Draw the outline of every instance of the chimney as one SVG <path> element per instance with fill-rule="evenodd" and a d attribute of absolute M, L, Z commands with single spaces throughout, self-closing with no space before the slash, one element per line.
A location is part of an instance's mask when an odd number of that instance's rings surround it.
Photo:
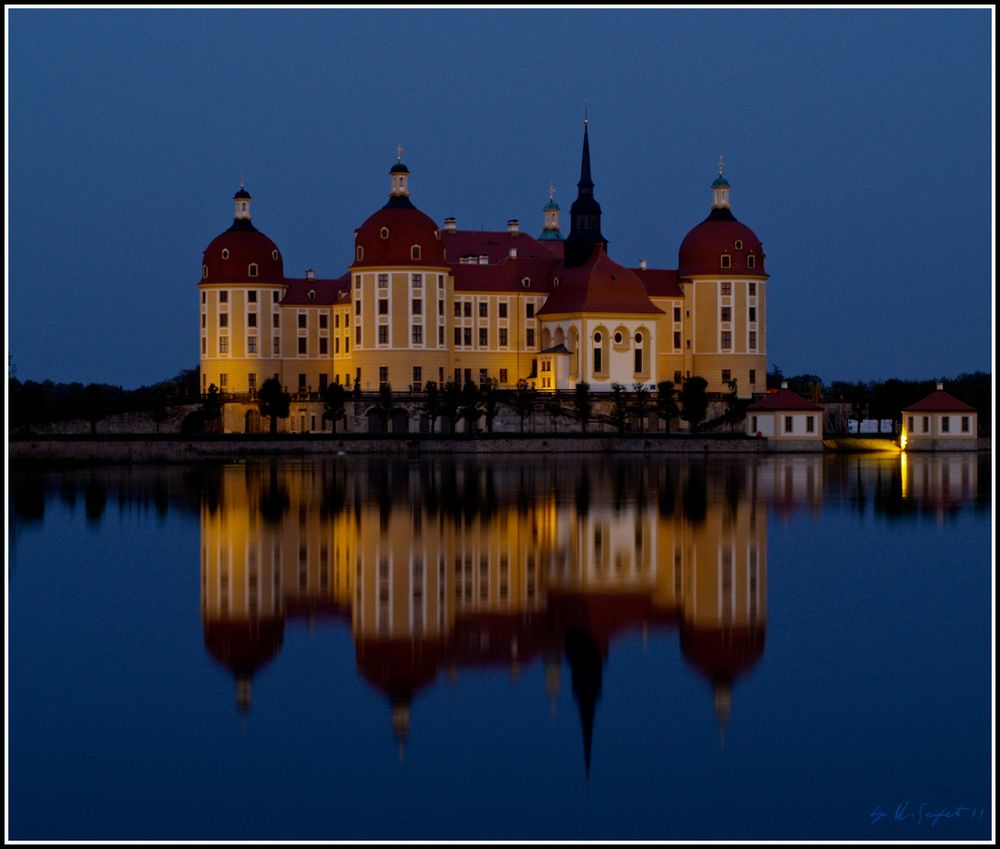
<path fill-rule="evenodd" d="M 640 259 L 639 267 L 641 271 L 646 271 L 647 269 L 647 260 L 645 259 Z"/>
<path fill-rule="evenodd" d="M 517 236 L 519 233 L 519 221 L 516 219 L 510 219 L 507 223 L 508 233 L 513 236 Z"/>
<path fill-rule="evenodd" d="M 943 391 L 944 387 L 943 382 L 939 381 L 936 385 L 938 391 Z"/>
<path fill-rule="evenodd" d="M 509 258 L 512 259 L 516 259 L 517 257 L 517 248 L 512 246 L 509 250 Z"/>
<path fill-rule="evenodd" d="M 478 264 L 483 265 L 488 264 L 488 255 L 479 255 L 478 260 Z"/>
<path fill-rule="evenodd" d="M 786 390 L 788 389 L 788 382 L 786 381 L 782 381 L 781 384 L 781 389 Z"/>
<path fill-rule="evenodd" d="M 453 217 L 449 217 L 444 220 L 444 229 L 446 233 L 452 234 L 456 232 L 457 226 L 456 218 Z"/>
<path fill-rule="evenodd" d="M 310 269 L 306 269 L 306 280 L 314 280 L 315 277 L 315 273 L 313 269 L 309 268 Z"/>

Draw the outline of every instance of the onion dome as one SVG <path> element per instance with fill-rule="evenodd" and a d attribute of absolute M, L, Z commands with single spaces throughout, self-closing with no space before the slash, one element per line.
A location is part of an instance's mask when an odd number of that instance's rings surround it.
<path fill-rule="evenodd" d="M 409 170 L 399 159 L 390 169 L 391 189 L 388 202 L 364 222 L 355 234 L 355 260 L 351 268 L 371 266 L 440 266 L 446 264 L 440 230 L 434 220 L 413 205 L 409 197 L 408 184 Z"/>
<path fill-rule="evenodd" d="M 681 277 L 697 275 L 751 275 L 766 278 L 763 245 L 751 229 L 737 220 L 731 211 L 729 199 L 730 184 L 722 175 L 722 163 L 720 158 L 720 175 L 712 182 L 713 198 L 713 207 L 707 218 L 692 229 L 684 238 L 679 248 L 678 272 Z"/>
<path fill-rule="evenodd" d="M 232 226 L 212 240 L 203 253 L 202 283 L 284 283 L 283 261 L 280 252 L 274 242 L 252 224 L 250 213 L 250 195 L 241 181 L 240 189 L 233 197 L 235 204 L 235 214 Z"/>
<path fill-rule="evenodd" d="M 249 708 L 251 697 L 251 684 L 254 673 L 273 659 L 279 652 L 283 644 L 284 622 L 280 617 L 258 619 L 204 620 L 203 625 L 205 648 L 214 660 L 231 671 L 236 679 L 237 689 L 237 705 L 243 712 Z"/>

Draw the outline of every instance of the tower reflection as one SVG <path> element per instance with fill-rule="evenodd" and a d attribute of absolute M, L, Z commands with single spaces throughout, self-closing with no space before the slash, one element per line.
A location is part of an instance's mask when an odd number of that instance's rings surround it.
<path fill-rule="evenodd" d="M 604 461 L 559 458 L 539 461 L 383 460 L 232 465 L 223 468 L 201 511 L 201 607 L 206 649 L 235 676 L 237 706 L 250 709 L 253 674 L 280 654 L 286 619 L 336 615 L 351 623 L 358 672 L 391 706 L 392 732 L 402 748 L 410 732 L 410 708 L 419 693 L 443 674 L 455 679 L 463 668 L 505 668 L 513 675 L 536 660 L 544 665 L 545 695 L 554 705 L 564 661 L 580 716 L 585 768 L 589 771 L 596 719 L 611 644 L 625 632 L 646 634 L 651 629 L 677 632 L 683 657 L 710 685 L 721 730 L 730 715 L 734 684 L 763 657 L 767 603 L 767 506 L 772 502 L 813 504 L 821 499 L 823 468 L 819 458 L 808 458 L 808 474 L 798 474 L 801 458 L 789 458 L 789 475 L 770 458 L 763 474 L 754 461 Z"/>

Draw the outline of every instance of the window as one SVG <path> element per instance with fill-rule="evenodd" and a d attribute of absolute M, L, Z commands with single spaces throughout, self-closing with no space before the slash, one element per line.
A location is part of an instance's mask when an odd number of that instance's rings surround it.
<path fill-rule="evenodd" d="M 595 346 L 593 350 L 593 370 L 595 374 L 602 373 L 602 350 L 599 346 L 599 334 L 595 334 Z"/>
<path fill-rule="evenodd" d="M 383 287 L 387 286 L 389 281 L 389 277 L 388 273 L 379 273 L 377 277 L 378 286 Z"/>
<path fill-rule="evenodd" d="M 247 336 L 247 349 L 248 353 L 252 354 L 257 353 L 257 336 Z"/>
<path fill-rule="evenodd" d="M 527 302 L 526 305 L 526 316 L 529 320 L 534 317 L 535 306 L 533 302 Z"/>
<path fill-rule="evenodd" d="M 529 347 L 533 347 L 535 344 L 535 331 L 532 329 L 528 329 L 526 332 L 526 345 Z"/>
<path fill-rule="evenodd" d="M 722 349 L 731 349 L 732 345 L 732 333 L 729 331 L 723 331 L 721 334 L 721 345 Z"/>
<path fill-rule="evenodd" d="M 467 347 L 472 345 L 472 328 L 463 328 L 463 342 Z"/>
<path fill-rule="evenodd" d="M 354 287 L 357 291 L 361 289 L 361 275 L 354 275 Z"/>
<path fill-rule="evenodd" d="M 298 353 L 301 355 L 305 355 L 307 352 L 307 338 L 301 337 L 297 339 L 298 345 Z"/>
<path fill-rule="evenodd" d="M 229 258 L 230 254 L 229 250 L 227 248 L 223 248 L 225 249 L 222 249 L 221 256 L 223 260 L 227 260 Z"/>
<path fill-rule="evenodd" d="M 414 298 L 411 302 L 411 309 L 413 315 L 422 315 L 422 300 L 418 298 Z"/>
<path fill-rule="evenodd" d="M 676 330 L 673 334 L 673 344 L 675 349 L 679 349 L 681 346 L 681 332 Z"/>
<path fill-rule="evenodd" d="M 247 319 L 249 327 L 257 327 L 257 313 L 248 313 Z"/>
<path fill-rule="evenodd" d="M 248 387 L 250 391 L 254 391 L 256 388 L 256 373 L 248 373 Z"/>
<path fill-rule="evenodd" d="M 508 369 L 499 369 L 499 382 L 504 385 L 506 385 L 508 381 Z"/>
<path fill-rule="evenodd" d="M 742 240 L 737 239 L 734 243 L 734 248 L 738 251 L 743 249 L 743 244 Z"/>
<path fill-rule="evenodd" d="M 327 389 L 328 383 L 328 375 L 324 373 L 319 375 L 319 389 L 322 394 Z M 315 423 L 311 426 L 315 429 Z"/>
<path fill-rule="evenodd" d="M 423 344 L 423 329 L 421 325 L 412 325 L 412 342 L 415 344 Z"/>
<path fill-rule="evenodd" d="M 438 278 L 438 287 L 439 289 L 443 289 L 445 284 L 445 280 L 444 275 L 439 274 L 437 280 Z"/>
<path fill-rule="evenodd" d="M 340 340 L 341 339 L 337 338 L 333 341 L 335 341 L 335 354 L 339 354 L 340 352 Z"/>
<path fill-rule="evenodd" d="M 461 328 L 455 326 L 454 331 L 454 345 L 461 345 Z"/>
<path fill-rule="evenodd" d="M 622 344 L 623 336 L 619 331 L 614 334 L 614 342 L 617 346 Z"/>
<path fill-rule="evenodd" d="M 328 316 L 325 314 L 319 314 L 319 329 L 328 329 Z"/>
<path fill-rule="evenodd" d="M 444 316 L 444 301 L 439 299 L 438 304 L 438 309 L 437 311 L 439 316 Z"/>
<path fill-rule="evenodd" d="M 273 340 L 273 355 L 280 355 L 280 338 L 276 336 Z"/>
<path fill-rule="evenodd" d="M 228 353 L 228 336 L 219 336 L 219 353 L 222 354 Z"/>
<path fill-rule="evenodd" d="M 388 239 L 390 234 L 389 228 L 383 226 L 380 230 L 380 238 L 384 240 Z"/>
<path fill-rule="evenodd" d="M 721 308 L 721 322 L 731 322 L 731 307 L 725 306 Z"/>
<path fill-rule="evenodd" d="M 307 328 L 307 315 L 304 313 L 299 313 L 297 319 L 297 324 L 298 328 L 303 329 Z"/>
<path fill-rule="evenodd" d="M 378 327 L 378 344 L 384 345 L 388 343 L 388 326 L 383 325 Z"/>
<path fill-rule="evenodd" d="M 355 301 L 355 314 L 360 316 L 362 309 L 362 304 L 360 300 Z"/>
<path fill-rule="evenodd" d="M 419 366 L 412 366 L 412 379 L 415 384 L 419 384 L 422 380 L 422 368 Z"/>
<path fill-rule="evenodd" d="M 319 340 L 319 351 L 320 355 L 326 355 L 328 352 L 328 337 L 321 337 Z"/>
<path fill-rule="evenodd" d="M 750 322 L 754 322 L 757 320 L 756 315 L 756 306 L 751 306 L 748 310 L 748 318 Z"/>
<path fill-rule="evenodd" d="M 247 296 L 248 302 L 253 303 L 257 302 L 257 290 L 248 290 Z"/>
<path fill-rule="evenodd" d="M 364 254 L 363 247 L 359 245 L 356 248 L 356 261 L 359 262 L 363 260 Z"/>
<path fill-rule="evenodd" d="M 498 312 L 499 318 L 508 318 L 508 306 L 506 302 L 502 302 L 498 304 Z"/>
<path fill-rule="evenodd" d="M 749 349 L 756 349 L 757 345 L 757 335 L 756 331 L 749 331 L 748 338 Z"/>
<path fill-rule="evenodd" d="M 758 416 L 751 416 L 751 431 L 758 432 Z"/>
<path fill-rule="evenodd" d="M 784 416 L 784 433 L 793 433 L 793 416 Z"/>
<path fill-rule="evenodd" d="M 412 285 L 416 288 L 422 287 L 422 273 L 415 273 L 412 277 Z"/>
<path fill-rule="evenodd" d="M 679 387 L 682 380 L 682 376 L 680 371 L 674 371 L 674 377 L 673 382 L 675 386 Z"/>
<path fill-rule="evenodd" d="M 272 317 L 272 324 L 274 328 L 280 328 L 280 313 L 274 313 Z"/>
<path fill-rule="evenodd" d="M 253 277 L 258 277 L 258 265 L 255 263 L 250 263 L 248 269 L 248 276 Z"/>
<path fill-rule="evenodd" d="M 471 301 L 465 301 L 463 304 L 463 313 L 465 317 L 471 317 L 472 313 L 472 305 Z"/>
<path fill-rule="evenodd" d="M 488 330 L 485 328 L 479 328 L 479 345 L 483 347 L 487 346 L 488 342 Z"/>
<path fill-rule="evenodd" d="M 201 341 L 201 352 L 204 356 L 205 355 L 207 351 L 207 339 L 203 337 Z"/>
<path fill-rule="evenodd" d="M 455 301 L 453 305 L 453 311 L 455 317 L 460 317 L 462 309 L 461 308 L 461 302 Z"/>
<path fill-rule="evenodd" d="M 731 256 L 727 254 L 723 254 L 721 257 L 721 268 L 727 269 L 731 267 Z"/>
<path fill-rule="evenodd" d="M 227 388 L 228 384 L 228 374 L 224 373 L 220 373 L 220 388 L 223 389 Z"/>
<path fill-rule="evenodd" d="M 508 333 L 507 328 L 500 328 L 498 332 L 499 339 L 498 340 L 500 347 L 506 347 L 508 344 Z"/>
<path fill-rule="evenodd" d="M 749 383 L 753 386 L 756 382 L 756 369 L 749 369 Z"/>
<path fill-rule="evenodd" d="M 480 385 L 484 385 L 488 379 L 488 370 L 482 367 L 479 371 L 479 381 Z"/>
<path fill-rule="evenodd" d="M 721 282 L 721 295 L 727 296 L 732 294 L 732 286 L 731 282 Z"/>
<path fill-rule="evenodd" d="M 344 317 L 344 327 L 346 328 L 350 327 L 350 314 L 345 312 Z"/>
<path fill-rule="evenodd" d="M 731 380 L 731 369 L 722 369 L 721 376 L 721 380 L 723 384 L 728 384 Z"/>
<path fill-rule="evenodd" d="M 420 245 L 412 245 L 411 248 L 411 260 L 421 260 L 421 249 Z"/>
<path fill-rule="evenodd" d="M 444 327 L 439 325 L 438 330 L 438 345 L 443 347 L 444 343 Z"/>
<path fill-rule="evenodd" d="M 748 285 L 749 289 L 749 296 L 756 296 L 756 283 L 751 281 Z"/>
<path fill-rule="evenodd" d="M 806 417 L 806 433 L 815 433 L 815 417 L 810 415 Z"/>
<path fill-rule="evenodd" d="M 201 326 L 204 330 L 206 327 L 206 316 L 203 312 L 201 318 Z"/>
<path fill-rule="evenodd" d="M 479 317 L 484 318 L 488 317 L 488 304 L 485 302 L 480 302 L 478 305 L 478 311 Z"/>
<path fill-rule="evenodd" d="M 961 416 L 961 430 L 964 434 L 970 432 L 970 416 Z"/>
<path fill-rule="evenodd" d="M 755 268 L 755 255 L 748 255 L 746 260 L 748 269 L 752 269 Z"/>
<path fill-rule="evenodd" d="M 946 415 L 941 417 L 941 428 L 942 432 L 946 433 L 950 432 L 950 417 Z"/>
<path fill-rule="evenodd" d="M 219 327 L 228 327 L 228 313 L 220 313 L 219 318 Z"/>
<path fill-rule="evenodd" d="M 350 339 L 345 337 L 344 342 L 344 349 L 345 353 L 349 353 L 350 351 Z"/>
<path fill-rule="evenodd" d="M 673 322 L 681 322 L 681 307 L 673 307 Z"/>
<path fill-rule="evenodd" d="M 389 309 L 389 303 L 388 299 L 383 298 L 378 300 L 378 315 L 388 315 Z"/>
<path fill-rule="evenodd" d="M 384 366 L 379 366 L 379 380 L 380 386 L 388 383 L 389 381 L 388 367 Z"/>
<path fill-rule="evenodd" d="M 634 372 L 639 375 L 643 370 L 643 349 L 640 347 L 636 347 L 634 351 Z"/>

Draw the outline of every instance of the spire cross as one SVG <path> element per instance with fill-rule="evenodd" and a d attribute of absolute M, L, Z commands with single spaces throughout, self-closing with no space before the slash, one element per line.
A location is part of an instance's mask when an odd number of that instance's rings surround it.
<path fill-rule="evenodd" d="M 399 142 L 396 149 L 397 155 L 397 162 L 401 162 L 401 155 L 405 148 Z"/>
<path fill-rule="evenodd" d="M 719 162 L 719 172 L 720 178 L 723 174 L 724 162 L 724 159 L 722 155 L 720 155 Z"/>
<path fill-rule="evenodd" d="M 549 191 L 549 198 L 551 201 L 554 197 L 554 195 L 556 190 L 554 185 L 550 182 Z"/>
<path fill-rule="evenodd" d="M 589 101 L 585 99 L 585 117 L 584 122 L 585 126 L 589 124 Z"/>
<path fill-rule="evenodd" d="M 244 172 L 241 171 L 240 180 L 240 188 L 243 189 L 245 188 L 245 177 Z"/>

